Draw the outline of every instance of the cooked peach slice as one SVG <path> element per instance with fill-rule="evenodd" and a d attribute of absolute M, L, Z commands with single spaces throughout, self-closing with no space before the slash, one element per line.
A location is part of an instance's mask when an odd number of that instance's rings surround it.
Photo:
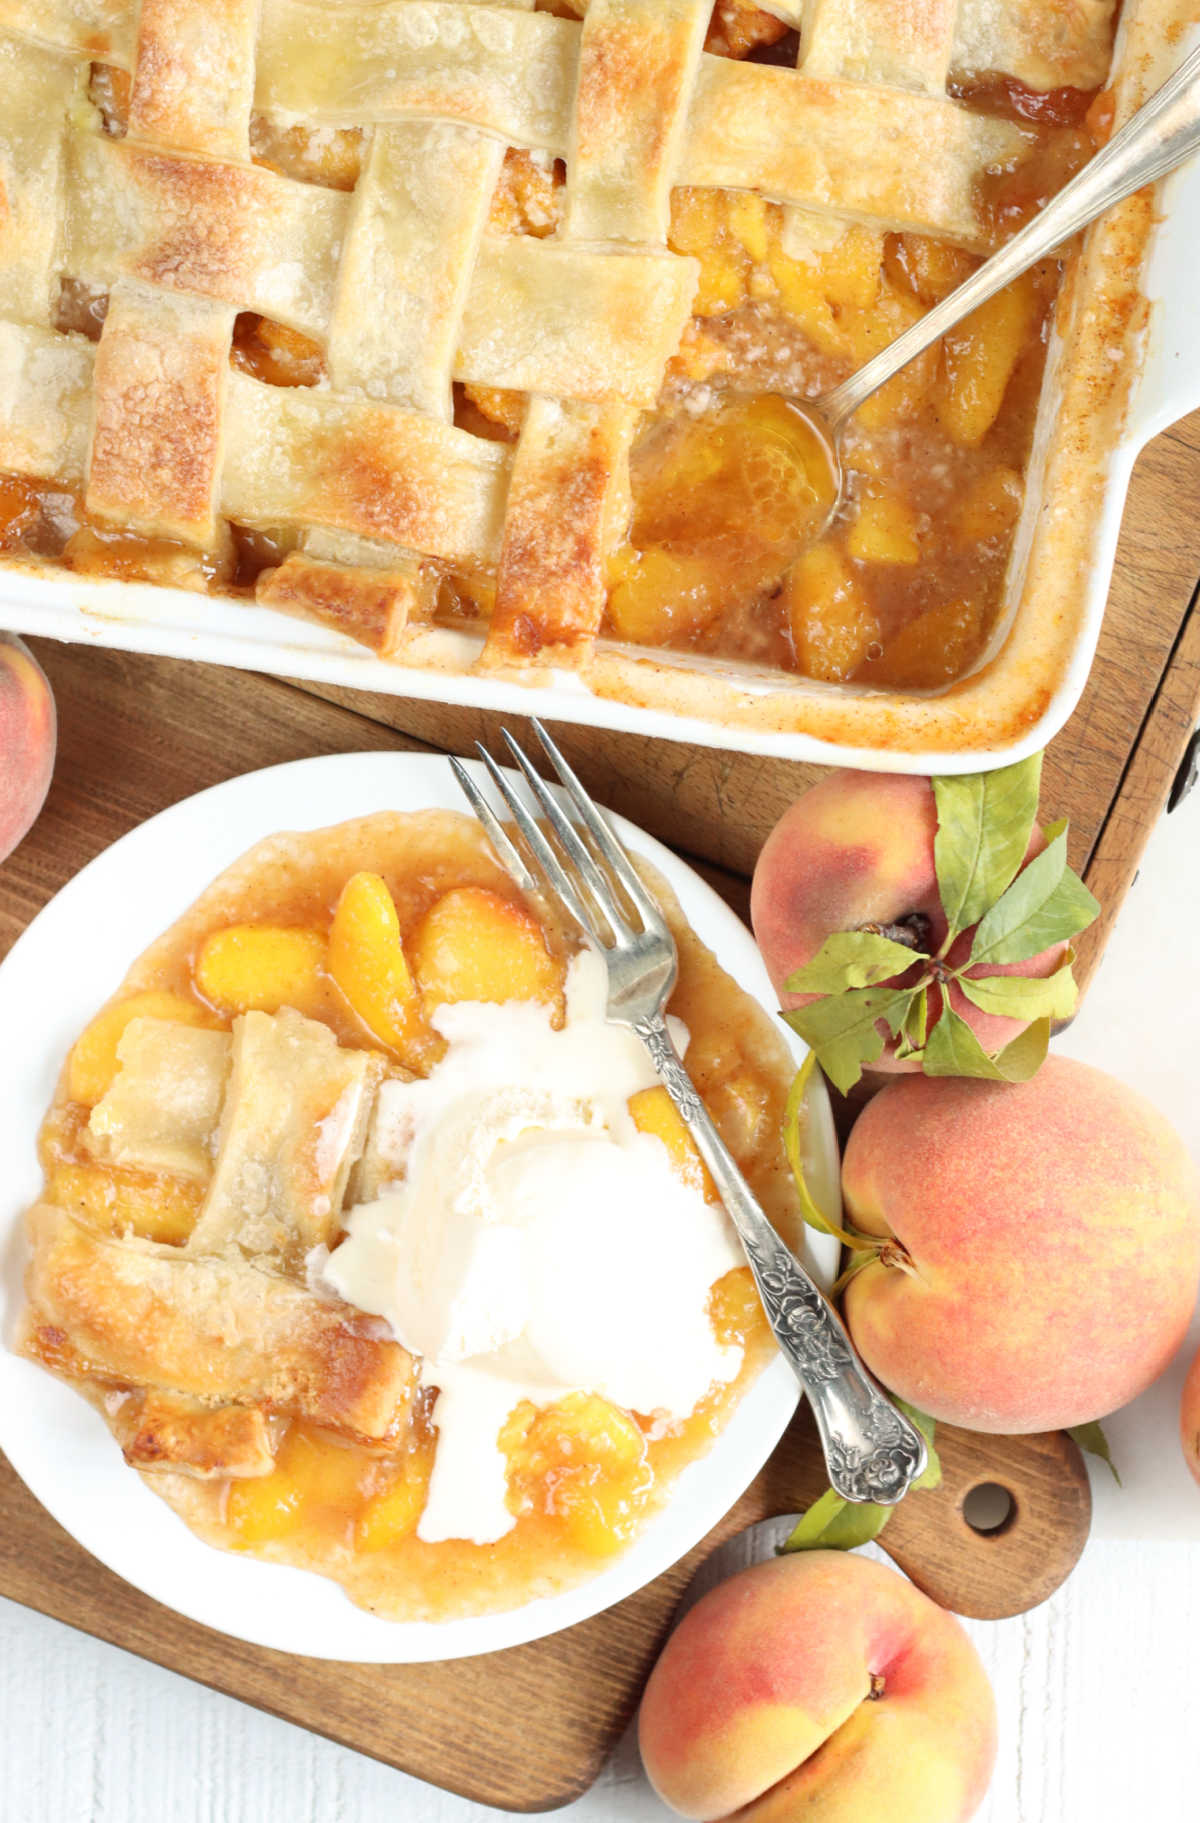
<path fill-rule="evenodd" d="M 694 256 L 699 263 L 699 284 L 693 308 L 697 316 L 714 315 L 734 308 L 745 300 L 749 258 L 743 245 L 731 231 L 724 199 L 716 190 L 685 187 L 677 188 L 672 194 L 669 240 L 674 251 Z"/>
<path fill-rule="evenodd" d="M 197 1221 L 205 1187 L 195 1181 L 128 1170 L 80 1164 L 60 1164 L 53 1168 L 48 1179 L 46 1201 L 84 1217 L 95 1226 L 119 1235 L 128 1231 L 141 1238 L 178 1245 L 186 1241 Z"/>
<path fill-rule="evenodd" d="M 665 1087 L 655 1086 L 636 1093 L 628 1102 L 629 1111 L 639 1131 L 656 1137 L 666 1148 L 675 1171 L 690 1186 L 700 1190 L 710 1200 L 718 1200 L 718 1193 L 688 1128 Z"/>
<path fill-rule="evenodd" d="M 510 1489 L 515 1498 L 514 1511 L 534 1509 L 558 1521 L 568 1541 L 592 1556 L 607 1556 L 617 1551 L 628 1537 L 653 1483 L 643 1432 L 633 1418 L 597 1394 L 577 1393 L 539 1412 L 526 1403 L 516 1408 L 501 1433 L 500 1442 L 509 1459 Z"/>
<path fill-rule="evenodd" d="M 841 309 L 867 310 L 875 305 L 880 294 L 882 255 L 882 236 L 863 224 L 852 224 L 823 261 L 827 296 L 831 303 Z"/>
<path fill-rule="evenodd" d="M 423 1009 L 403 950 L 396 907 L 386 884 L 378 874 L 359 871 L 346 882 L 339 899 L 329 937 L 327 968 L 347 1002 L 376 1038 L 395 1051 L 403 1051 L 424 1025 Z"/>
<path fill-rule="evenodd" d="M 781 245 L 770 251 L 768 266 L 783 310 L 797 322 L 818 350 L 827 354 L 845 354 L 846 338 L 829 296 L 824 274 L 816 263 L 790 257 Z"/>
<path fill-rule="evenodd" d="M 999 466 L 984 471 L 968 488 L 958 507 L 954 523 L 957 540 L 965 545 L 1008 536 L 1020 512 L 1023 489 L 1021 477 L 1018 472 L 1007 466 Z"/>
<path fill-rule="evenodd" d="M 629 1536 L 652 1485 L 653 1473 L 647 1462 L 645 1436 L 631 1417 L 597 1394 L 578 1393 L 539 1413 L 529 1431 L 526 1448 L 530 1469 L 541 1482 L 544 1509 L 559 1519 L 570 1542 L 590 1555 L 601 1557 L 617 1552 Z"/>
<path fill-rule="evenodd" d="M 868 399 L 856 414 L 859 427 L 868 431 L 890 428 L 917 415 L 939 372 L 937 347 L 919 355 Z M 846 317 L 848 349 L 857 367 L 889 345 L 924 315 L 923 306 L 909 294 L 883 281 L 875 308 Z"/>
<path fill-rule="evenodd" d="M 303 1013 L 317 1012 L 323 999 L 323 972 L 326 960 L 326 941 L 320 932 L 307 928 L 242 923 L 214 931 L 203 942 L 192 971 L 197 989 L 210 1004 L 229 1016 L 255 1010 L 273 1014 L 285 1005 Z"/>
<path fill-rule="evenodd" d="M 951 438 L 968 448 L 980 444 L 999 413 L 1007 386 L 1023 350 L 1029 345 L 1038 312 L 1036 282 L 1028 272 L 1000 291 L 944 339 L 942 375 L 934 396 L 937 415 Z"/>
<path fill-rule="evenodd" d="M 981 604 L 968 598 L 956 598 L 927 610 L 891 638 L 878 665 L 878 676 L 898 688 L 939 689 L 962 675 L 977 657 L 983 643 L 986 618 Z M 874 667 L 866 675 L 874 676 Z"/>
<path fill-rule="evenodd" d="M 71 1100 L 92 1107 L 105 1096 L 119 1069 L 118 1046 L 128 1024 L 135 1018 L 154 1018 L 210 1027 L 216 1023 L 211 1013 L 195 1001 L 173 992 L 151 990 L 129 996 L 104 1008 L 85 1029 L 71 1051 L 68 1064 L 67 1087 Z"/>
<path fill-rule="evenodd" d="M 833 543 L 818 543 L 802 555 L 792 567 L 784 584 L 782 599 L 788 618 L 798 667 L 803 675 L 829 682 L 840 682 L 850 677 L 866 659 L 879 636 L 879 623 L 852 568 Z"/>
<path fill-rule="evenodd" d="M 727 1346 L 741 1344 L 767 1322 L 750 1267 L 733 1268 L 721 1277 L 712 1288 L 709 1307 L 710 1315 L 718 1341 Z"/>
<path fill-rule="evenodd" d="M 725 200 L 730 231 L 755 264 L 762 264 L 766 259 L 770 241 L 771 210 L 764 197 L 750 192 L 730 192 Z"/>
<path fill-rule="evenodd" d="M 889 279 L 898 286 L 908 289 L 927 306 L 938 302 L 967 278 L 979 263 L 978 258 L 963 249 L 918 233 L 888 235 L 885 267 Z"/>
<path fill-rule="evenodd" d="M 727 1145 L 739 1160 L 747 1159 L 764 1139 L 771 1118 L 769 1090 L 761 1077 L 748 1068 L 738 1068 L 713 1087 L 706 1098 L 713 1118 Z"/>
<path fill-rule="evenodd" d="M 920 553 L 915 515 L 906 501 L 896 493 L 869 494 L 860 501 L 856 517 L 848 533 L 846 547 L 852 557 L 861 561 L 889 564 L 915 565 L 919 561 Z"/>
<path fill-rule="evenodd" d="M 393 1479 L 369 1498 L 358 1517 L 355 1530 L 355 1545 L 359 1551 L 377 1551 L 395 1545 L 415 1532 L 426 1501 L 435 1452 L 435 1440 L 429 1436 L 405 1455 Z"/>
<path fill-rule="evenodd" d="M 547 950 L 542 930 L 528 909 L 484 887 L 454 888 L 434 902 L 418 924 L 410 942 L 412 968 L 423 999 L 430 1005 L 467 1000 L 500 1003 L 516 1000 L 554 1001 L 563 989 L 563 967 Z"/>
<path fill-rule="evenodd" d="M 231 1483 L 225 1515 L 236 1547 L 249 1549 L 287 1536 L 310 1526 L 342 1526 L 348 1541 L 352 1533 L 355 1513 L 362 1501 L 365 1481 L 374 1466 L 370 1458 L 298 1423 L 290 1427 L 277 1454 L 274 1468 L 266 1475 Z"/>
<path fill-rule="evenodd" d="M 722 605 L 720 579 L 707 557 L 653 547 L 641 552 L 627 545 L 614 554 L 609 567 L 610 589 L 607 612 L 607 629 L 615 638 L 641 645 L 655 645 L 695 636 L 715 617 Z"/>

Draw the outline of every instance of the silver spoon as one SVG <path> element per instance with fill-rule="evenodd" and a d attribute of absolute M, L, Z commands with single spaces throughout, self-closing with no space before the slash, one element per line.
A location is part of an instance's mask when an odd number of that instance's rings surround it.
<path fill-rule="evenodd" d="M 1200 46 L 1196 47 L 1173 74 L 1044 209 L 960 285 L 894 341 L 843 382 L 813 401 L 787 400 L 807 422 L 827 464 L 832 487 L 830 506 L 810 536 L 819 538 L 837 510 L 845 487 L 840 444 L 847 421 L 871 395 L 925 350 L 1021 274 L 1121 200 L 1175 168 L 1200 148 Z"/>

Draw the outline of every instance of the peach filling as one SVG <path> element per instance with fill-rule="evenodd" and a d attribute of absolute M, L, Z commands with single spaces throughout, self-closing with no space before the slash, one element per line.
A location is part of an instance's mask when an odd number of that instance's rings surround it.
<path fill-rule="evenodd" d="M 959 283 L 976 266 L 975 256 L 924 235 L 821 222 L 750 194 L 680 187 L 672 194 L 669 246 L 699 264 L 693 315 L 657 406 L 647 415 L 631 456 L 632 517 L 628 535 L 611 556 L 605 634 L 623 641 L 760 663 L 829 683 L 855 681 L 904 690 L 944 689 L 984 657 L 1001 604 L 1041 382 L 1046 329 L 1061 270 L 1055 261 L 1024 277 L 883 388 L 856 414 L 845 443 L 846 496 L 836 519 L 825 530 L 826 484 L 786 399 L 812 397 L 865 362 Z M 248 590 L 295 545 L 295 530 L 235 527 L 214 553 L 87 524 L 79 502 L 48 485 L 0 475 L 0 549 L 48 557 L 77 572 L 198 589 Z M 1109 97 L 1066 88 L 1039 94 L 1006 77 L 986 78 L 954 91 L 965 106 L 1052 129 L 1037 147 L 984 176 L 976 199 L 983 224 L 999 238 L 1018 226 L 1064 184 L 1109 130 Z M 253 118 L 253 157 L 299 181 L 353 190 L 364 138 L 356 129 L 312 131 Z M 544 237 L 561 227 L 565 172 L 563 162 L 516 148 L 508 150 L 490 207 L 489 232 Z M 313 386 L 327 378 L 322 346 L 295 329 L 246 312 L 236 322 L 230 360 L 241 370 L 272 386 Z M 708 49 L 727 56 L 791 57 L 788 27 L 747 0 L 724 0 L 713 9 Z M 512 443 L 520 436 L 526 401 L 521 393 L 468 384 L 454 387 L 454 421 L 473 434 Z M 494 579 L 439 570 L 422 617 L 453 625 L 486 623 L 493 609 Z M 96 64 L 89 91 L 107 134 L 125 132 L 129 79 Z M 66 283 L 59 327 L 96 338 L 107 302 Z M 551 9 L 579 17 L 583 6 L 555 0 Z"/>
<path fill-rule="evenodd" d="M 74 1045 L 40 1142 L 49 1198 L 101 1231 L 183 1246 L 198 1221 L 208 1188 L 201 1180 L 116 1166 L 90 1149 L 88 1120 L 122 1068 L 119 1046 L 131 1020 L 145 1017 L 227 1030 L 240 1013 L 291 1006 L 325 1022 L 343 1045 L 370 1048 L 420 1076 L 428 1071 L 442 1047 L 429 1015 L 454 1000 L 543 1000 L 560 1016 L 569 942 L 501 886 L 473 840 L 425 859 L 410 872 L 335 864 L 309 878 L 291 864 L 255 877 L 253 889 L 222 901 L 222 914 L 188 930 L 90 1023 Z M 711 1290 L 710 1316 L 717 1339 L 746 1352 L 739 1378 L 714 1388 L 685 1421 L 667 1424 L 583 1392 L 543 1408 L 519 1403 L 502 1428 L 513 1530 L 493 1545 L 423 1541 L 416 1535 L 438 1449 L 432 1391 L 421 1393 L 401 1439 L 367 1448 L 301 1420 L 283 1427 L 273 1465 L 266 1475 L 232 1476 L 216 1486 L 214 1524 L 222 1543 L 324 1568 L 352 1563 L 363 1586 L 386 1587 L 390 1603 L 455 1610 L 465 1590 L 522 1599 L 546 1572 L 580 1575 L 623 1547 L 675 1473 L 708 1446 L 769 1351 L 770 1339 L 748 1269 L 729 1271 Z M 694 1075 L 725 1137 L 753 1182 L 774 1168 L 782 1093 L 756 1048 L 755 1029 L 719 972 L 686 960 L 675 1005 L 694 1035 L 689 1055 Z M 663 1145 L 678 1176 L 710 1197 L 716 1193 L 686 1127 L 662 1087 L 633 1095 L 629 1112 L 639 1130 Z"/>

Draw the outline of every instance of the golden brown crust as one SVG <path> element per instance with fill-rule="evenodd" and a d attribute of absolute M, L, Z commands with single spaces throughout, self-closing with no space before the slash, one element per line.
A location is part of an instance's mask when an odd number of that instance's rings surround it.
<path fill-rule="evenodd" d="M 288 555 L 283 564 L 260 577 L 256 590 L 257 599 L 270 606 L 311 617 L 364 645 L 385 659 L 395 656 L 402 647 L 410 618 L 428 604 L 431 591 L 424 577 L 397 570 L 372 570 L 323 561 L 299 552 Z"/>
<path fill-rule="evenodd" d="M 243 1479 L 263 1476 L 272 1469 L 279 1425 L 255 1407 L 233 1406 L 210 1407 L 174 1394 L 150 1391 L 138 1391 L 112 1396 L 105 1402 L 105 1415 L 129 1465 L 143 1470 L 174 1469 L 203 1480 L 221 1478 Z"/>
<path fill-rule="evenodd" d="M 513 469 L 495 608 L 483 662 L 487 665 L 570 662 L 576 649 L 592 641 L 599 626 L 606 597 L 605 558 L 613 543 L 613 525 L 625 500 L 619 458 L 632 433 L 634 414 L 625 407 L 561 406 L 537 398 L 530 402 Z M 558 502 L 554 518 L 548 525 L 544 506 L 549 497 Z"/>
<path fill-rule="evenodd" d="M 206 1203 L 187 1246 L 196 1257 L 236 1249 L 245 1256 L 299 1269 L 311 1248 L 332 1242 L 339 1228 L 347 1180 L 362 1147 L 373 1098 L 383 1072 L 383 1059 L 366 1051 L 343 1049 L 326 1026 L 285 1007 L 273 1016 L 254 1010 L 235 1020 L 229 1081 L 216 1146 L 216 1162 Z"/>
<path fill-rule="evenodd" d="M 115 1241 L 89 1230 L 63 1211 L 40 1203 L 28 1216 L 32 1253 L 26 1285 L 31 1313 L 21 1351 L 36 1357 L 65 1345 L 86 1364 L 88 1375 L 112 1384 L 155 1388 L 215 1402 L 250 1402 L 371 1440 L 394 1436 L 405 1423 L 413 1395 L 413 1363 L 399 1344 L 381 1339 L 377 1323 L 337 1301 L 324 1301 L 290 1281 L 228 1259 L 187 1257 L 177 1249 L 131 1239 Z"/>
<path fill-rule="evenodd" d="M 738 0 L 522 8 L 309 6 L 302 0 L 113 0 L 102 9 L 6 0 L 0 26 L 12 76 L 0 290 L 0 435 L 5 465 L 54 483 L 79 481 L 94 389 L 85 509 L 103 523 L 210 554 L 220 518 L 283 527 L 302 549 L 260 586 L 260 600 L 324 620 L 384 657 L 435 670 L 502 669 L 535 681 L 546 663 L 574 666 L 595 693 L 760 734 L 802 731 L 842 745 L 905 751 L 1003 748 L 1032 728 L 1078 652 L 1105 460 L 1122 427 L 1110 400 L 1053 415 L 1054 526 L 1039 528 L 1010 642 L 977 674 L 938 697 L 813 688 L 789 671 L 753 670 L 736 630 L 711 653 L 624 652 L 596 639 L 607 557 L 618 538 L 630 433 L 618 402 L 652 405 L 685 323 L 693 269 L 664 239 L 671 187 L 698 184 L 835 220 L 920 230 L 983 249 L 998 231 L 982 191 L 998 165 L 1036 163 L 1059 131 L 1043 98 L 1085 93 L 1107 75 L 1117 0 L 789 0 L 766 11 Z M 446 562 L 498 586 L 496 629 L 486 645 L 417 616 L 388 568 L 308 548 L 306 535 L 329 529 L 394 546 L 397 563 Z M 568 418 L 592 408 L 607 433 L 576 437 L 577 472 L 526 432 L 514 468 L 449 425 L 450 379 L 519 391 Z M 1114 366 L 1125 386 L 1135 355 L 1140 239 L 1128 261 L 1086 261 L 1088 310 L 1062 313 L 1072 398 Z M 331 382 L 301 406 L 224 369 L 239 307 L 315 339 Z M 550 192 L 566 167 L 558 233 L 494 234 L 487 193 L 504 146 L 519 146 Z M 1182 0 L 1126 0 L 1124 86 L 1130 96 L 1189 9 Z M 52 304 L 64 276 L 113 295 L 99 350 L 61 333 Z M 132 72 L 126 139 L 119 105 L 94 118 L 79 93 L 94 56 Z M 366 122 L 373 137 L 365 166 L 334 152 Z M 1017 119 L 962 101 L 1008 87 Z M 405 283 L 404 254 L 418 228 L 424 283 Z M 331 146 L 327 164 L 285 146 L 308 133 Z M 250 105 L 258 107 L 253 141 L 288 174 L 251 165 Z M 733 61 L 804 28 L 767 63 Z M 1118 339 L 1098 350 L 1091 329 L 1104 313 Z M 327 186 L 359 179 L 353 201 Z M 164 577 L 161 554 L 138 572 Z M 1136 204 L 1119 216 L 1134 238 Z M 381 287 L 395 309 L 371 309 Z"/>

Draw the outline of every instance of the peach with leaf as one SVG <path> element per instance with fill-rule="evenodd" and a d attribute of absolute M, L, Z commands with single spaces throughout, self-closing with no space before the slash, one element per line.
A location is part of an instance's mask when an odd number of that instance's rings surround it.
<path fill-rule="evenodd" d="M 808 791 L 775 826 L 758 860 L 751 893 L 754 932 L 789 1021 L 815 1052 L 828 1077 L 845 1092 L 865 1067 L 1021 1081 L 1044 1059 L 1051 1024 L 1073 1012 L 1078 992 L 1071 970 L 1070 940 L 1096 917 L 1097 902 L 1067 864 L 1065 824 L 1042 831 L 1036 823 L 1041 755 L 991 773 L 937 778 L 836 771 Z"/>
<path fill-rule="evenodd" d="M 0 633 L 0 861 L 4 860 L 30 830 L 40 811 L 49 787 L 56 750 L 56 722 L 54 701 L 46 676 L 26 646 L 14 636 Z"/>

